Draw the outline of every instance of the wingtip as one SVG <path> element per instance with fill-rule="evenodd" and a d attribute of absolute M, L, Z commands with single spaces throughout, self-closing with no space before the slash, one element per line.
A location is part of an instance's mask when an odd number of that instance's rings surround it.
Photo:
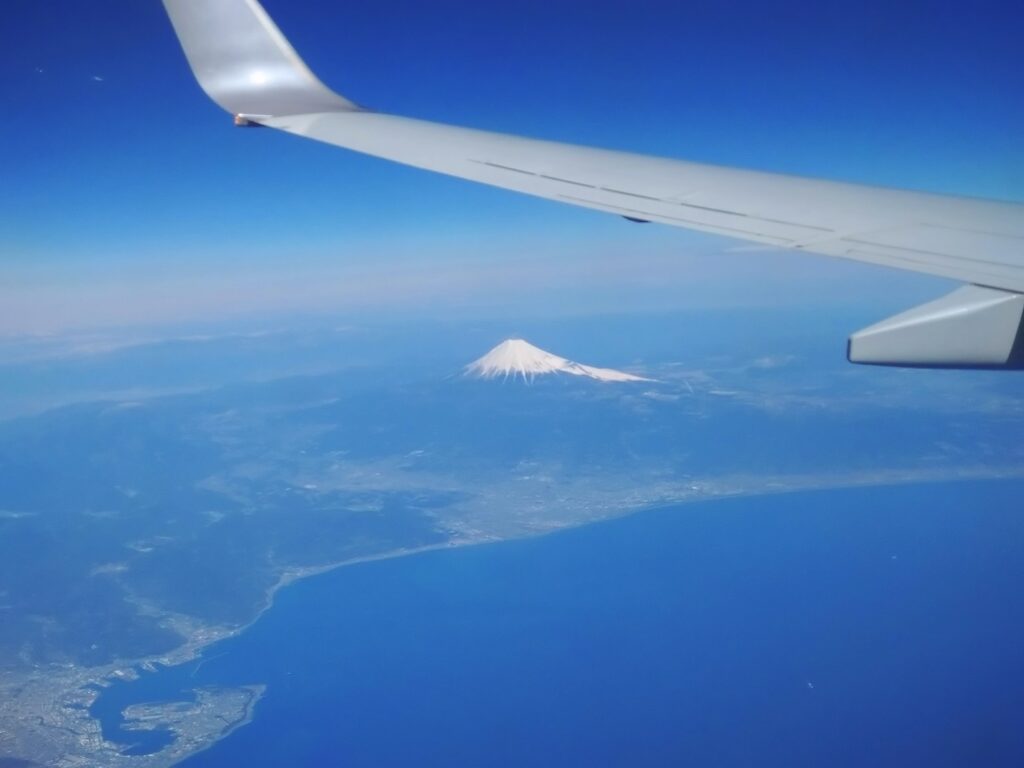
<path fill-rule="evenodd" d="M 264 117 L 359 109 L 356 105 L 328 88 L 311 72 L 257 0 L 162 0 L 192 71 L 201 87 L 214 102 L 233 115 L 248 119 L 251 115 Z"/>

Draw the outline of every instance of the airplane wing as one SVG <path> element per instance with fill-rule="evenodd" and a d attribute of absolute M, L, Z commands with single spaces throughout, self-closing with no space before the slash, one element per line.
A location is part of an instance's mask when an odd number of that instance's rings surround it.
<path fill-rule="evenodd" d="M 845 258 L 949 278 L 968 283 L 950 295 L 887 320 L 850 336 L 847 357 L 857 363 L 922 367 L 1024 369 L 1024 205 L 874 187 L 708 165 L 539 140 L 422 121 L 364 109 L 325 87 L 302 61 L 256 0 L 163 0 L 194 75 L 205 92 L 241 125 L 262 125 L 400 163 L 645 222 L 657 222 L 781 248 Z"/>

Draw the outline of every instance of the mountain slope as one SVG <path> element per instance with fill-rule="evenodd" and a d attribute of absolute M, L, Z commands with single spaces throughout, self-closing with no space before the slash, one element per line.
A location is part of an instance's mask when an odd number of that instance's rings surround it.
<path fill-rule="evenodd" d="M 639 382 L 652 380 L 617 370 L 593 367 L 574 362 L 541 349 L 522 339 L 508 339 L 495 347 L 486 354 L 466 367 L 466 375 L 484 379 L 520 377 L 525 381 L 531 381 L 538 376 L 561 374 L 585 377 L 604 382 Z"/>

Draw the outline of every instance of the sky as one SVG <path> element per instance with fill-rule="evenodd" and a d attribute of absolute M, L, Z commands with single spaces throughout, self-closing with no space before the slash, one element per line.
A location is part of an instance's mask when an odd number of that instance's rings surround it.
<path fill-rule="evenodd" d="M 196 86 L 157 0 L 7 0 L 0 80 L 9 116 L 0 126 L 0 336 L 294 311 L 548 312 L 807 301 L 876 302 L 881 307 L 939 296 L 948 285 L 939 280 L 801 255 L 744 252 L 732 241 L 660 226 L 635 226 L 615 218 L 418 171 L 269 131 L 238 129 Z M 1007 200 L 1024 201 L 1023 11 L 1006 2 L 724 2 L 716 3 L 529 0 L 507 4 L 454 0 L 367 3 L 264 0 L 268 11 L 320 79 L 358 103 L 387 112 L 557 140 L 744 167 Z"/>

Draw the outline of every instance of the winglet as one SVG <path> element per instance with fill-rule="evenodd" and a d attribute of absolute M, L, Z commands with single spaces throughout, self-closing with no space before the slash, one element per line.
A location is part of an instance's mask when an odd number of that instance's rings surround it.
<path fill-rule="evenodd" d="M 164 4 L 191 68 L 201 87 L 214 102 L 237 117 L 256 122 L 263 117 L 359 109 L 356 105 L 327 88 L 308 68 L 261 6 L 256 0 L 163 0 Z"/>

